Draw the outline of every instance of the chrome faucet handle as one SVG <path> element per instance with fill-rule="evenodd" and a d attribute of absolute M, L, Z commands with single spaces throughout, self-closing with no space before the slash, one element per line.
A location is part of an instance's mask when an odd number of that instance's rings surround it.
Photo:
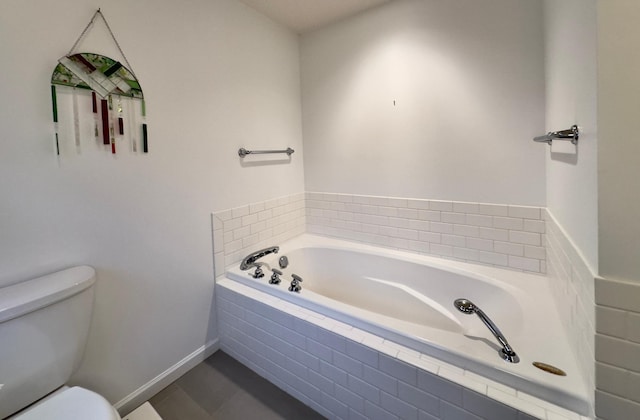
<path fill-rule="evenodd" d="M 265 264 L 263 263 L 254 263 L 255 268 L 256 267 L 254 272 L 251 276 L 256 279 L 264 277 L 264 273 L 261 266 Z"/>
<path fill-rule="evenodd" d="M 280 277 L 283 273 L 279 270 L 274 268 L 274 269 L 271 270 L 273 274 L 272 275 L 269 281 L 270 284 L 279 284 L 281 281 Z"/>
<path fill-rule="evenodd" d="M 303 281 L 303 279 L 299 276 L 295 274 L 291 274 L 293 279 L 288 290 L 292 292 L 297 292 L 299 293 L 302 288 L 299 283 Z"/>

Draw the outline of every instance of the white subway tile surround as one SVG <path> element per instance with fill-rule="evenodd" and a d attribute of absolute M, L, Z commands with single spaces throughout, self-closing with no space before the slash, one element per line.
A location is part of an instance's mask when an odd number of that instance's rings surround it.
<path fill-rule="evenodd" d="M 552 404 L 384 339 L 230 280 L 219 279 L 216 296 L 222 349 L 284 390 L 327 417 L 333 419 L 502 419 L 532 419 L 587 420 L 584 417 Z"/>
<path fill-rule="evenodd" d="M 532 207 L 477 203 L 412 199 L 329 193 L 306 192 L 307 232 L 432 255 L 469 262 L 543 274 L 546 270 L 544 240 L 545 225 L 542 208 Z"/>
<path fill-rule="evenodd" d="M 632 283 L 600 279 L 596 279 L 596 339 L 595 348 L 596 370 L 596 412 L 599 418 L 605 419 L 630 418 L 640 418 L 640 285 Z"/>
<path fill-rule="evenodd" d="M 239 207 L 218 212 L 212 214 L 214 266 L 216 276 L 223 274 L 226 266 L 238 262 L 248 254 L 258 249 L 277 244 L 305 232 L 305 197 L 304 192 Z"/>
<path fill-rule="evenodd" d="M 562 321 L 590 383 L 595 384 L 594 361 L 595 347 L 593 337 L 595 327 L 593 275 L 570 241 L 546 210 L 542 208 L 493 204 L 411 199 L 311 192 L 297 194 L 218 212 L 212 214 L 215 275 L 222 275 L 226 266 L 236 263 L 249 253 L 263 247 L 275 245 L 305 232 L 329 236 L 474 263 L 543 274 L 549 270 L 549 276 L 555 279 L 556 297 L 561 304 Z M 303 335 L 307 352 L 297 349 L 293 356 L 307 371 L 308 377 L 317 379 L 310 385 L 321 391 L 321 399 L 311 404 L 308 396 L 302 399 L 323 414 L 330 412 L 334 418 L 377 418 L 397 418 L 403 403 L 398 402 L 397 378 L 384 381 L 390 372 L 375 370 L 364 362 L 362 377 L 347 369 L 349 360 L 363 361 L 366 357 L 378 360 L 383 354 L 407 362 L 416 369 L 437 374 L 441 366 L 423 358 L 406 359 L 411 352 L 408 348 L 401 352 L 379 338 L 365 332 L 334 325 L 335 321 L 317 317 L 313 325 L 330 330 L 361 345 L 347 348 L 346 358 L 338 358 L 339 367 L 334 359 L 335 350 L 322 341 L 310 341 Z M 441 376 L 466 387 L 467 407 L 473 406 L 480 398 L 472 391 L 482 391 L 484 383 L 467 380 L 472 374 L 454 376 L 455 368 L 442 370 Z M 302 395 L 276 377 L 253 359 L 229 349 L 230 353 L 296 397 Z M 439 405 L 441 418 L 476 417 L 481 410 L 473 415 L 462 406 L 441 399 Z M 363 403 L 354 408 L 334 395 L 336 384 L 365 399 Z M 375 376 L 384 395 L 374 401 L 363 397 L 364 387 L 355 380 L 364 380 L 365 386 Z M 491 391 L 490 398 L 510 405 L 509 395 Z M 607 401 L 626 396 L 599 391 L 599 399 Z M 547 410 L 547 418 L 581 418 L 558 412 Z M 229 330 L 221 327 L 221 340 L 228 331 L 239 331 L 238 326 L 232 323 Z M 236 320 L 246 310 L 236 304 Z M 521 410 L 525 413 L 536 419 L 535 409 Z M 416 408 L 422 418 L 430 418 L 426 411 Z M 413 395 L 410 388 L 403 388 L 402 396 Z M 317 329 L 307 326 L 309 334 L 319 334 Z M 309 363 L 318 363 L 317 369 L 309 368 Z M 282 364 L 279 369 L 289 369 L 290 365 Z M 388 410 L 392 407 L 397 413 L 392 416 Z M 405 377 L 406 384 L 417 386 Z M 488 393 L 478 392 L 486 400 Z M 543 406 L 546 402 L 539 400 L 537 406 Z M 277 317 L 274 310 L 268 315 Z"/>
<path fill-rule="evenodd" d="M 554 290 L 554 295 L 561 319 L 579 363 L 586 378 L 589 389 L 595 389 L 595 345 L 594 341 L 595 329 L 595 312 L 594 293 L 595 275 L 589 267 L 577 249 L 549 211 L 545 210 L 544 214 L 546 223 L 546 245 L 548 276 L 553 279 L 551 283 Z"/>

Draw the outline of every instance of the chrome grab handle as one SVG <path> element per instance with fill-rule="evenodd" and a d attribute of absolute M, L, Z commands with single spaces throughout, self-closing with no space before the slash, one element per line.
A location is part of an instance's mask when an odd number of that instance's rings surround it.
<path fill-rule="evenodd" d="M 278 246 L 272 246 L 255 252 L 250 254 L 244 258 L 240 265 L 240 270 L 246 270 L 254 266 L 255 266 L 255 261 L 262 257 L 272 253 L 276 253 L 280 250 Z"/>
<path fill-rule="evenodd" d="M 471 314 L 475 313 L 483 322 L 502 346 L 503 347 L 499 352 L 500 356 L 505 360 L 512 363 L 518 363 L 520 360 L 518 356 L 510 345 L 505 337 L 499 329 L 483 311 L 469 300 L 467 299 L 462 298 L 454 300 L 454 306 L 460 311 L 466 314 Z"/>

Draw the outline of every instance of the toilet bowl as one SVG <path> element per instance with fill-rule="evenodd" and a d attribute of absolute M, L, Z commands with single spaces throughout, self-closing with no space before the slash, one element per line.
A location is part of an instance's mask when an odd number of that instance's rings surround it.
<path fill-rule="evenodd" d="M 121 420 L 121 418 L 116 410 L 101 395 L 80 387 L 65 387 L 30 407 L 9 418 L 8 420 L 117 420 Z"/>
<path fill-rule="evenodd" d="M 0 343 L 11 343 L 11 345 L 0 346 L 0 405 L 0 419 L 8 418 L 17 420 L 120 420 L 119 415 L 106 399 L 96 393 L 80 387 L 69 387 L 65 385 L 79 366 L 82 359 L 90 325 L 94 296 L 95 270 L 87 266 L 72 268 L 6 287 L 0 288 Z"/>

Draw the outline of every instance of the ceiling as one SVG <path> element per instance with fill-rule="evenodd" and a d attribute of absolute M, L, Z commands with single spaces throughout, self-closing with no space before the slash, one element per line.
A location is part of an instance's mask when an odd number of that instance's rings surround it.
<path fill-rule="evenodd" d="M 298 33 L 305 33 L 345 18 L 372 7 L 388 2 L 389 0 L 241 0 L 241 1 L 278 22 Z"/>

